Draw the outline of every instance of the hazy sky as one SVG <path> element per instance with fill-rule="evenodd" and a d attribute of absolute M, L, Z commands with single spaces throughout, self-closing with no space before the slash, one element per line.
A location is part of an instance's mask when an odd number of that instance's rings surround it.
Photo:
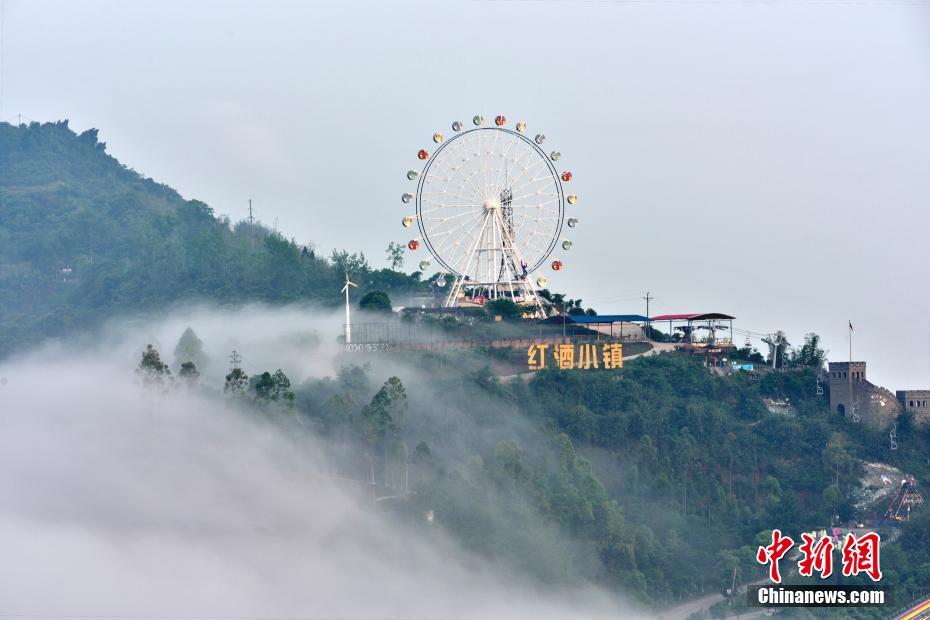
<path fill-rule="evenodd" d="M 647 289 L 656 297 L 652 312 L 722 311 L 737 315 L 739 327 L 761 332 L 784 328 L 794 343 L 809 329 L 820 333 L 835 360 L 847 357 L 846 320 L 855 323 L 854 355 L 870 362 L 870 378 L 892 389 L 930 386 L 930 289 L 927 278 L 930 172 L 930 2 L 665 2 L 490 1 L 277 3 L 263 2 L 60 2 L 4 0 L 3 118 L 44 121 L 68 118 L 77 131 L 97 126 L 111 153 L 128 165 L 236 219 L 244 217 L 251 197 L 261 220 L 327 252 L 333 248 L 363 249 L 375 265 L 383 265 L 387 241 L 407 240 L 399 220 L 408 212 L 399 199 L 417 150 L 454 120 L 501 113 L 544 131 L 574 174 L 580 224 L 561 274 L 547 273 L 551 285 L 605 312 L 642 312 Z"/>

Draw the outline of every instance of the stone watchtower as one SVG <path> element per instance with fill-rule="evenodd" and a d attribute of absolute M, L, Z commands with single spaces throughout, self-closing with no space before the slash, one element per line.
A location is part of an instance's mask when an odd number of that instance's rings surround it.
<path fill-rule="evenodd" d="M 913 414 L 915 424 L 922 426 L 930 425 L 930 390 L 905 390 L 895 392 L 900 406 L 903 411 Z"/>
<path fill-rule="evenodd" d="M 900 405 L 896 395 L 886 389 L 869 382 L 866 377 L 866 362 L 830 362 L 828 368 L 831 409 L 851 422 L 855 422 L 855 416 L 859 417 L 860 422 L 873 428 L 884 429 L 892 424 L 900 412 Z"/>

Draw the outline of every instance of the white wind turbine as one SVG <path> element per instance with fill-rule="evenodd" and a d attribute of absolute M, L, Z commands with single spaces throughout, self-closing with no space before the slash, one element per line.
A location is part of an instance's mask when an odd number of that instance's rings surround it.
<path fill-rule="evenodd" d="M 342 290 L 345 294 L 345 344 L 351 344 L 351 334 L 350 311 L 349 291 L 349 287 L 358 287 L 358 285 L 350 281 L 346 271 L 345 278 L 345 284 Z"/>

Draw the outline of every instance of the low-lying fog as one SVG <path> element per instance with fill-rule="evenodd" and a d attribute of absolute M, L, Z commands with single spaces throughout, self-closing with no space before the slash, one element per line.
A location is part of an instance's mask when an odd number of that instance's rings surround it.
<path fill-rule="evenodd" d="M 443 536 L 421 536 L 428 523 L 400 525 L 375 511 L 343 482 L 326 476 L 325 446 L 307 433 L 281 428 L 261 417 L 236 410 L 222 397 L 179 389 L 163 395 L 141 386 L 134 372 L 145 344 L 152 342 L 173 367 L 173 348 L 186 326 L 193 326 L 210 358 L 203 381 L 219 388 L 232 348 L 240 351 L 247 372 L 284 368 L 295 384 L 308 377 L 332 374 L 342 316 L 313 316 L 304 307 L 272 310 L 255 306 L 239 310 L 183 309 L 161 318 L 122 321 L 71 343 L 51 345 L 0 365 L 0 613 L 45 617 L 78 616 L 197 617 L 546 618 L 631 616 L 613 597 L 594 588 L 564 592 L 545 591 L 460 550 Z"/>

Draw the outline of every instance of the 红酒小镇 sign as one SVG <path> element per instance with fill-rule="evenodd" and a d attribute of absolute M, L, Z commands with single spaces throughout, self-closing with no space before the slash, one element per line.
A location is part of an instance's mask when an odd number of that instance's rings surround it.
<path fill-rule="evenodd" d="M 555 345 L 543 344 L 533 344 L 527 349 L 528 370 L 535 371 L 550 367 L 561 369 L 590 369 L 594 368 L 613 369 L 618 369 L 623 367 L 622 352 L 622 344 L 616 343 L 597 344 L 593 343 L 568 343 Z"/>

